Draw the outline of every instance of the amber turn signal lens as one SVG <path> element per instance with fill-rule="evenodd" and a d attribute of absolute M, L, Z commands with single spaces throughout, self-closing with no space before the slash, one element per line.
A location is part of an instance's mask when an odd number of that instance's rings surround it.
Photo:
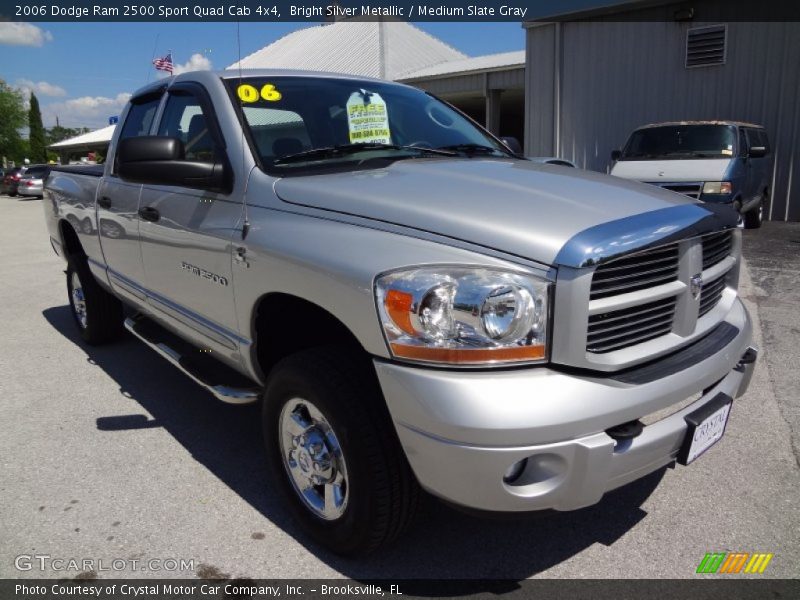
<path fill-rule="evenodd" d="M 518 346 L 495 348 L 474 348 L 468 349 L 415 346 L 391 343 L 392 352 L 396 357 L 414 360 L 458 364 L 481 364 L 499 361 L 528 361 L 545 359 L 545 345 Z"/>
<path fill-rule="evenodd" d="M 413 302 L 413 298 L 412 294 L 395 290 L 389 290 L 386 294 L 384 303 L 387 312 L 392 320 L 401 330 L 410 335 L 415 335 L 416 331 L 412 325 L 410 318 L 411 316 L 411 309 Z"/>

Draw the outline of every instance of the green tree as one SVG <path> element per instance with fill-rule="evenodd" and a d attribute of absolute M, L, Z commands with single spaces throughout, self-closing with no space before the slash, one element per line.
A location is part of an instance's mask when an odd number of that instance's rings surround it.
<path fill-rule="evenodd" d="M 30 100 L 30 106 L 28 115 L 29 127 L 29 145 L 30 159 L 32 163 L 43 163 L 47 162 L 47 154 L 45 142 L 45 133 L 38 101 L 35 95 L 31 91 Z"/>
<path fill-rule="evenodd" d="M 21 163 L 27 146 L 18 131 L 26 125 L 26 118 L 22 93 L 18 90 L 10 86 L 0 78 L 0 159 L 5 158 Z"/>

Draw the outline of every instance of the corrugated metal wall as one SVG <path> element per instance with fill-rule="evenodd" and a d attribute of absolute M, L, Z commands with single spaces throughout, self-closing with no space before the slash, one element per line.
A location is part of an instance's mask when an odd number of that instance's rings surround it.
<path fill-rule="evenodd" d="M 800 220 L 800 62 L 800 23 L 762 23 L 728 22 L 726 65 L 688 69 L 684 67 L 686 30 L 704 24 L 696 21 L 688 22 L 663 21 L 637 22 L 578 21 L 530 27 L 527 34 L 526 103 L 526 152 L 531 155 L 558 155 L 575 161 L 579 166 L 598 171 L 607 171 L 610 151 L 621 146 L 633 128 L 649 122 L 691 119 L 731 119 L 762 123 L 768 130 L 774 151 L 775 169 L 772 190 L 771 218 L 775 220 Z M 670 7 L 658 9 L 671 16 Z M 557 72 L 559 48 L 561 67 Z"/>

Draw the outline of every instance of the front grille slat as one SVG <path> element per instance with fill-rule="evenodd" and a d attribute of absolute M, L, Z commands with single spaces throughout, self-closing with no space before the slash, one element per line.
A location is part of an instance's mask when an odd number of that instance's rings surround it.
<path fill-rule="evenodd" d="M 725 277 L 723 276 L 702 286 L 701 293 L 699 311 L 699 316 L 702 317 L 713 309 L 720 301 L 726 285 Z"/>
<path fill-rule="evenodd" d="M 612 292 L 627 293 L 641 289 L 653 287 L 676 280 L 677 271 L 675 270 L 667 275 L 656 276 L 644 279 L 639 278 L 635 280 L 629 280 L 627 283 L 609 286 L 598 286 L 593 292 L 592 299 L 599 298 L 610 295 L 617 295 Z"/>
<path fill-rule="evenodd" d="M 655 301 L 642 300 L 644 303 L 589 316 L 585 350 L 592 353 L 606 353 L 636 345 L 671 333 L 678 300 L 676 295 Z M 589 300 L 612 298 L 637 291 L 652 289 L 663 284 L 678 280 L 679 254 L 678 242 L 657 248 L 620 257 L 598 266 L 592 277 Z M 734 254 L 733 231 L 727 230 L 703 236 L 698 240 L 702 245 L 702 271 L 708 270 Z M 721 301 L 726 285 L 727 276 L 723 274 L 712 281 L 705 282 L 701 288 L 699 304 L 699 318 L 708 313 Z M 692 183 L 670 186 L 664 186 L 684 193 L 696 191 L 699 195 L 700 187 Z"/>
<path fill-rule="evenodd" d="M 602 353 L 625 347 L 661 336 L 671 331 L 676 303 L 676 297 L 669 297 L 657 301 L 590 316 L 589 320 L 587 342 L 587 351 L 597 353 Z"/>
<path fill-rule="evenodd" d="M 603 353 L 631 346 L 637 343 L 642 343 L 671 332 L 671 325 L 658 329 L 653 329 L 646 331 L 641 331 L 636 335 L 628 336 L 623 338 L 619 338 L 616 342 L 603 345 L 590 345 L 586 347 L 590 352 L 599 353 Z"/>
<path fill-rule="evenodd" d="M 674 314 L 668 313 L 637 321 L 635 325 L 626 324 L 622 324 L 607 328 L 594 331 L 589 338 L 592 345 L 611 340 L 617 340 L 628 334 L 656 327 L 660 327 L 671 326 Z"/>
<path fill-rule="evenodd" d="M 598 267 L 593 276 L 590 296 L 592 300 L 640 290 L 671 282 L 677 279 L 678 257 L 678 244 L 673 244 L 613 260 Z"/>
<path fill-rule="evenodd" d="M 703 239 L 703 255 L 702 266 L 703 270 L 711 267 L 719 263 L 731 254 L 733 246 L 733 238 L 730 230 L 707 236 Z"/>

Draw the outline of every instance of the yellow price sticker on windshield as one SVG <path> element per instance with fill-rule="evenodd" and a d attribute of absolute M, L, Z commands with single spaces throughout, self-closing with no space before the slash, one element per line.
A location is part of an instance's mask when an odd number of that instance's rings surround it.
<path fill-rule="evenodd" d="M 240 100 L 245 103 L 254 103 L 260 100 L 275 102 L 281 100 L 282 95 L 273 84 L 266 84 L 262 86 L 260 90 L 250 84 L 240 84 L 237 89 L 237 94 Z"/>

